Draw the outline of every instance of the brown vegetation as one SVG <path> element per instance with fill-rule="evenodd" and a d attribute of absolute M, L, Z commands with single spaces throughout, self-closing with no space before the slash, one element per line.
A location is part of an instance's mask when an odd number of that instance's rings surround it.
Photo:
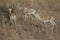
<path fill-rule="evenodd" d="M 60 31 L 59 33 L 60 30 L 60 26 L 59 28 L 60 24 L 59 26 L 60 22 L 60 0 L 0 0 L 0 40 L 60 40 L 59 36 L 60 38 Z M 55 16 L 56 20 L 55 21 L 57 25 L 57 27 L 58 31 L 57 29 L 58 34 L 57 32 L 58 36 L 56 34 L 56 26 L 54 29 L 53 33 L 51 32 L 52 30 L 51 29 L 52 25 L 48 23 L 46 24 L 48 25 L 44 25 L 42 26 L 40 21 L 36 21 L 33 17 L 28 18 L 26 22 L 25 23 L 24 18 L 23 9 L 24 7 L 33 8 L 37 10 L 38 13 L 39 11 L 39 15 L 44 16 L 50 15 Z M 14 29 L 13 25 L 9 25 L 8 20 L 9 22 L 8 17 L 8 8 L 12 6 L 13 4 L 14 10 L 17 14 L 16 13 L 17 17 L 16 30 Z M 42 31 L 42 29 L 44 26 L 44 31 Z M 33 20 L 32 21 L 32 19 L 33 19 Z M 7 23 L 6 24 L 6 22 L 7 22 Z"/>

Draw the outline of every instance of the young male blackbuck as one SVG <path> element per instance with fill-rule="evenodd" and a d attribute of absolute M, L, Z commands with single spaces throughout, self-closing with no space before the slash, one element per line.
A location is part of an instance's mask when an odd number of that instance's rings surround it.
<path fill-rule="evenodd" d="M 12 8 L 9 8 L 9 15 L 10 21 L 13 25 L 14 23 L 14 27 L 16 23 L 16 13 L 14 12 L 12 12 Z"/>
<path fill-rule="evenodd" d="M 36 11 L 37 10 L 33 9 L 24 8 L 25 20 L 26 22 L 26 20 L 29 16 L 30 15 L 31 16 L 32 15 L 33 17 Z"/>

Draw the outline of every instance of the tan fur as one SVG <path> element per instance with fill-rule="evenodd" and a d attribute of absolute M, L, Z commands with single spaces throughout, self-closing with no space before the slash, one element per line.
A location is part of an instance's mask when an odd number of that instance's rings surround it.
<path fill-rule="evenodd" d="M 54 19 L 55 20 L 54 16 L 46 16 L 42 17 L 43 20 L 47 20 Z"/>
<path fill-rule="evenodd" d="M 10 20 L 13 24 L 13 20 L 16 24 L 16 13 L 11 13 L 10 16 Z"/>

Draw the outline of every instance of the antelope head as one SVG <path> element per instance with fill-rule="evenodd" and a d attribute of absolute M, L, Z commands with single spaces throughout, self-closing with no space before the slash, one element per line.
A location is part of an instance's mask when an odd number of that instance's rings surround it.
<path fill-rule="evenodd" d="M 9 8 L 9 13 L 12 13 L 12 8 Z"/>

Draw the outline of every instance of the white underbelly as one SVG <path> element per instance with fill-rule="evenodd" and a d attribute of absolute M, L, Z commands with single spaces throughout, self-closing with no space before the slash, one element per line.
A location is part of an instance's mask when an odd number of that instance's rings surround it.
<path fill-rule="evenodd" d="M 49 20 L 44 20 L 44 22 L 49 22 Z"/>
<path fill-rule="evenodd" d="M 16 16 L 14 15 L 15 16 L 11 16 L 10 19 L 12 20 L 16 20 Z"/>

